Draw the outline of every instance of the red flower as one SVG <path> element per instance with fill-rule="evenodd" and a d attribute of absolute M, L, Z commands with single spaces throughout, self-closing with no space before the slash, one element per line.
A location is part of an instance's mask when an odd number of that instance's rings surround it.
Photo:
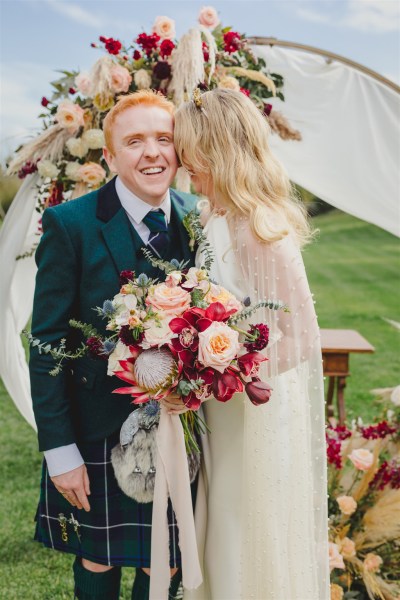
<path fill-rule="evenodd" d="M 175 47 L 175 45 L 172 41 L 168 39 L 165 39 L 161 42 L 160 47 L 160 54 L 162 58 L 164 58 L 170 56 L 172 52 Z"/>
<path fill-rule="evenodd" d="M 341 469 L 342 465 L 341 450 L 341 446 L 340 442 L 335 439 L 331 437 L 330 438 L 327 432 L 326 436 L 327 448 L 327 453 L 328 463 L 334 465 L 337 469 Z"/>
<path fill-rule="evenodd" d="M 142 57 L 141 53 L 137 50 L 135 50 L 133 54 L 133 58 L 134 60 L 138 60 Z"/>
<path fill-rule="evenodd" d="M 245 96 L 249 97 L 250 95 L 250 91 L 244 88 L 240 88 L 240 90 Z"/>
<path fill-rule="evenodd" d="M 108 39 L 104 36 L 99 36 L 99 41 L 103 43 L 105 43 L 107 40 Z"/>
<path fill-rule="evenodd" d="M 385 420 L 375 425 L 372 425 L 368 427 L 361 427 L 361 434 L 364 439 L 383 439 L 388 435 L 396 433 L 397 430 L 396 427 L 391 427 Z"/>
<path fill-rule="evenodd" d="M 162 61 L 158 62 L 157 63 L 153 69 L 154 74 L 157 79 L 162 80 L 169 78 L 171 73 L 171 66 L 167 63 L 169 62 Z"/>
<path fill-rule="evenodd" d="M 108 52 L 113 55 L 118 55 L 122 47 L 122 46 L 121 42 L 112 38 L 105 38 L 104 36 L 100 36 L 99 40 L 105 44 L 105 47 Z"/>
<path fill-rule="evenodd" d="M 230 54 L 234 53 L 235 52 L 239 49 L 240 45 L 240 34 L 236 32 L 232 31 L 227 31 L 229 32 L 225 33 L 223 37 L 224 41 L 224 50 Z"/>
<path fill-rule="evenodd" d="M 224 402 L 229 401 L 236 392 L 242 392 L 244 387 L 243 383 L 238 375 L 228 368 L 224 373 L 214 372 L 214 379 L 212 384 L 212 388 L 213 394 L 218 401 Z"/>
<path fill-rule="evenodd" d="M 244 346 L 249 352 L 260 351 L 264 349 L 268 345 L 269 337 L 269 329 L 267 325 L 260 323 L 262 324 L 251 325 L 248 332 L 252 336 L 256 336 L 256 339 L 253 341 L 245 342 Z"/>
<path fill-rule="evenodd" d="M 104 354 L 102 354 L 103 344 L 100 338 L 93 336 L 86 340 L 86 346 L 88 347 L 90 355 L 94 358 L 100 358 L 107 361 L 108 357 Z"/>
<path fill-rule="evenodd" d="M 41 102 L 41 104 L 43 107 L 47 107 L 50 102 L 46 97 L 42 97 Z"/>
<path fill-rule="evenodd" d="M 143 51 L 145 51 L 148 56 L 151 54 L 152 50 L 156 49 L 158 43 L 160 39 L 159 35 L 155 33 L 148 35 L 146 33 L 142 33 L 136 38 L 136 43 L 142 47 Z"/>
<path fill-rule="evenodd" d="M 76 94 L 76 90 L 72 87 L 70 87 L 69 90 L 69 94 L 73 95 Z"/>
<path fill-rule="evenodd" d="M 268 360 L 265 356 L 258 352 L 251 352 L 243 355 L 238 358 L 238 365 L 241 372 L 246 376 L 257 376 L 261 362 Z"/>
<path fill-rule="evenodd" d="M 92 43 L 89 45 L 93 48 L 97 48 L 98 47 L 97 44 L 93 43 Z"/>
<path fill-rule="evenodd" d="M 37 164 L 30 161 L 27 161 L 21 168 L 18 172 L 18 176 L 20 179 L 24 179 L 27 175 L 33 173 L 37 171 Z"/>
<path fill-rule="evenodd" d="M 265 103 L 263 109 L 263 113 L 265 116 L 269 116 L 273 108 L 271 104 L 267 103 Z"/>
<path fill-rule="evenodd" d="M 400 467 L 396 460 L 392 460 L 391 462 L 384 461 L 376 473 L 373 479 L 369 485 L 371 488 L 375 488 L 379 490 L 383 490 L 388 484 L 393 489 L 400 489 Z"/>
<path fill-rule="evenodd" d="M 135 275 L 135 271 L 129 270 L 125 270 L 121 272 L 120 271 L 119 280 L 119 285 L 122 286 L 124 285 L 133 279 Z"/>
<path fill-rule="evenodd" d="M 63 194 L 64 188 L 62 183 L 61 182 L 57 182 L 51 187 L 50 194 L 50 195 L 47 201 L 47 206 L 55 206 L 59 204 L 63 201 L 64 197 Z"/>
<path fill-rule="evenodd" d="M 253 378 L 253 380 L 245 385 L 245 390 L 251 402 L 255 405 L 259 405 L 267 403 L 269 400 L 272 392 L 272 388 L 266 383 L 262 381 L 257 378 Z"/>
<path fill-rule="evenodd" d="M 204 61 L 207 62 L 209 61 L 209 49 L 206 43 L 204 42 L 202 42 L 202 48 Z"/>

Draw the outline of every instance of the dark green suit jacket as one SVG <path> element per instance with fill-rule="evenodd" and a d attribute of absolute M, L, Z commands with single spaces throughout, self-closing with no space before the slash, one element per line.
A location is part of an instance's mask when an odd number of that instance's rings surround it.
<path fill-rule="evenodd" d="M 83 197 L 46 210 L 43 215 L 43 235 L 36 253 L 36 260 L 38 267 L 32 321 L 32 336 L 56 346 L 65 337 L 70 347 L 77 347 L 81 338 L 69 326 L 69 319 L 74 318 L 94 325 L 100 333 L 105 333 L 105 321 L 96 315 L 93 307 L 102 306 L 104 299 L 111 299 L 119 290 L 119 273 L 123 270 L 131 270 L 162 278 L 163 274 L 156 270 L 145 260 L 141 251 L 143 242 L 131 224 L 120 203 L 113 180 L 101 188 Z M 40 354 L 33 346 L 30 358 L 30 370 L 33 407 L 38 428 L 39 450 L 46 450 L 81 441 L 93 441 L 100 440 L 117 430 L 133 409 L 130 396 L 112 394 L 112 390 L 121 385 L 120 380 L 106 375 L 107 361 L 97 360 L 85 357 L 66 365 L 62 373 L 54 378 L 48 374 L 55 362 L 50 355 Z M 189 260 L 192 265 L 194 256 L 189 249 L 188 235 L 181 222 L 185 214 L 195 207 L 196 197 L 185 194 L 179 194 L 171 189 L 171 219 L 170 224 L 171 244 L 168 259 Z"/>

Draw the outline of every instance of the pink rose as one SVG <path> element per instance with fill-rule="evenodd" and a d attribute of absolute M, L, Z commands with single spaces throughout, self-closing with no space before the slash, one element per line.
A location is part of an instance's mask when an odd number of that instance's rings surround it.
<path fill-rule="evenodd" d="M 63 100 L 59 105 L 55 116 L 56 120 L 60 126 L 66 129 L 71 130 L 71 133 L 76 132 L 80 127 L 84 125 L 84 111 L 79 105 L 74 103 L 69 100 Z"/>
<path fill-rule="evenodd" d="M 216 9 L 210 6 L 207 6 L 202 8 L 199 14 L 198 19 L 199 23 L 205 27 L 213 29 L 220 23 Z"/>
<path fill-rule="evenodd" d="M 224 323 L 214 321 L 206 330 L 199 333 L 199 344 L 198 355 L 199 361 L 205 366 L 211 367 L 222 373 L 223 373 L 237 355 L 240 349 L 239 337 L 239 333 Z"/>
<path fill-rule="evenodd" d="M 329 542 L 329 561 L 330 571 L 331 571 L 335 568 L 339 568 L 344 569 L 345 567 L 343 559 L 343 556 L 340 554 L 338 545 L 332 542 Z"/>
<path fill-rule="evenodd" d="M 170 316 L 179 316 L 190 307 L 191 297 L 189 293 L 180 287 L 170 287 L 164 283 L 155 286 L 150 290 L 147 298 L 146 299 L 146 304 L 153 307 L 158 311 L 161 311 Z"/>
<path fill-rule="evenodd" d="M 112 90 L 116 93 L 123 92 L 127 92 L 132 81 L 132 77 L 129 72 L 126 68 L 119 65 L 113 65 L 110 71 L 111 81 L 111 86 Z"/>
<path fill-rule="evenodd" d="M 152 31 L 158 35 L 162 40 L 167 39 L 171 39 L 175 37 L 175 21 L 165 16 L 158 16 L 155 20 L 153 26 Z"/>
<path fill-rule="evenodd" d="M 354 513 L 357 507 L 357 503 L 352 496 L 341 496 L 336 499 L 339 506 L 341 512 L 345 515 L 350 515 Z"/>
<path fill-rule="evenodd" d="M 380 556 L 373 553 L 368 553 L 364 559 L 363 563 L 366 570 L 374 573 L 379 571 L 381 566 L 383 562 L 382 558 Z"/>
<path fill-rule="evenodd" d="M 220 302 L 224 307 L 228 311 L 233 310 L 237 311 L 242 310 L 243 306 L 241 302 L 236 299 L 236 297 L 227 290 L 221 286 L 215 284 L 211 284 L 210 291 L 206 294 L 205 298 L 206 302 L 211 304 L 215 302 Z"/>
<path fill-rule="evenodd" d="M 106 172 L 101 166 L 96 163 L 92 162 L 87 162 L 82 165 L 79 170 L 79 175 L 81 180 L 86 183 L 92 187 L 96 187 L 100 185 L 106 176 Z"/>
<path fill-rule="evenodd" d="M 348 559 L 353 557 L 356 556 L 356 551 L 355 544 L 350 538 L 346 537 L 344 537 L 340 542 L 340 552 L 345 559 Z"/>
<path fill-rule="evenodd" d="M 169 316 L 165 318 L 161 318 L 160 321 L 150 320 L 146 322 L 145 327 L 144 338 L 140 345 L 145 349 L 156 346 L 160 347 L 161 346 L 170 342 L 171 339 L 177 337 L 177 334 L 173 333 L 169 326 L 169 323 L 171 319 Z"/>
<path fill-rule="evenodd" d="M 372 466 L 373 462 L 373 455 L 370 450 L 364 449 L 357 449 L 352 452 L 348 457 L 357 469 L 362 471 L 366 471 Z"/>
<path fill-rule="evenodd" d="M 88 73 L 81 73 L 75 77 L 75 86 L 77 87 L 78 91 L 82 93 L 83 95 L 88 96 L 90 95 L 91 88 L 92 86 L 92 82 Z"/>

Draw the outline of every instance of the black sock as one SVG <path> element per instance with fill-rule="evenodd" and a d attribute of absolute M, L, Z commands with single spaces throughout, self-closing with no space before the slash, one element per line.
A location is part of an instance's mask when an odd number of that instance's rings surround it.
<path fill-rule="evenodd" d="M 75 584 L 75 597 L 79 600 L 118 600 L 119 596 L 120 587 L 121 571 L 120 567 L 114 567 L 107 571 L 98 573 L 90 571 L 83 567 L 80 557 L 76 557 L 73 567 Z"/>
<path fill-rule="evenodd" d="M 137 568 L 133 587 L 132 592 L 131 600 L 149 600 L 150 580 L 150 576 L 145 573 L 142 568 Z M 181 569 L 179 569 L 171 579 L 170 587 L 168 592 L 168 596 L 169 600 L 173 600 L 177 593 L 182 578 L 182 574 Z"/>

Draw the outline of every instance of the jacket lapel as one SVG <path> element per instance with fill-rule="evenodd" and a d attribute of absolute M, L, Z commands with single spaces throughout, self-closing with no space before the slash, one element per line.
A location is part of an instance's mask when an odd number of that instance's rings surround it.
<path fill-rule="evenodd" d="M 115 178 L 99 190 L 99 195 L 97 213 L 97 218 L 103 221 L 102 234 L 112 258 L 118 274 L 122 271 L 135 269 L 137 260 L 136 256 L 144 245 L 140 237 L 130 222 L 128 217 L 119 200 L 115 187 Z"/>
<path fill-rule="evenodd" d="M 170 191 L 171 199 L 171 211 L 173 212 L 177 226 L 179 234 L 179 242 L 181 246 L 184 258 L 185 261 L 189 261 L 192 263 L 194 259 L 194 253 L 190 250 L 189 243 L 189 236 L 182 222 L 182 220 L 188 212 L 184 205 L 183 201 L 180 197 L 175 191 L 171 189 Z"/>

